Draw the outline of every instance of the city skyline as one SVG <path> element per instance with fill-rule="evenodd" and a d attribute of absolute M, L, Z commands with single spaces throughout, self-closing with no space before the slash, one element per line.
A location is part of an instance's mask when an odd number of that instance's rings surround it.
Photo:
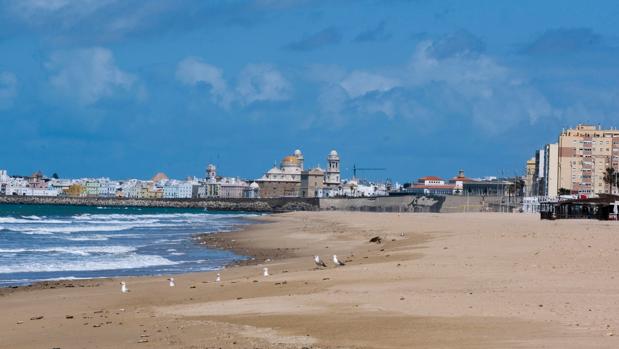
<path fill-rule="evenodd" d="M 0 8 L 0 119 L 3 131 L 0 143 L 0 167 L 24 176 L 38 170 L 67 177 L 148 178 L 160 170 L 175 178 L 202 174 L 207 163 L 215 163 L 223 173 L 253 179 L 291 149 L 302 148 L 311 166 L 324 162 L 324 155 L 334 148 L 344 155 L 341 174 L 350 178 L 353 166 L 388 168 L 383 177 L 404 183 L 429 174 L 450 178 L 463 168 L 470 177 L 523 174 L 523 163 L 539 145 L 553 142 L 557 131 L 580 123 L 613 126 L 619 115 L 616 60 L 619 56 L 619 31 L 614 24 L 619 5 L 609 1 L 598 2 L 596 7 L 569 1 L 562 10 L 549 3 L 526 1 L 514 4 L 444 1 L 364 1 L 361 7 L 356 2 L 294 1 L 158 1 L 127 3 L 119 1 L 81 2 L 1 1 Z"/>

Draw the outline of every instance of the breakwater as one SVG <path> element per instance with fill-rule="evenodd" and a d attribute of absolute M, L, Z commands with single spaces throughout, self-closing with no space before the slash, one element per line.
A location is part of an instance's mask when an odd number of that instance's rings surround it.
<path fill-rule="evenodd" d="M 51 197 L 0 196 L 0 204 L 65 205 L 119 207 L 148 207 L 171 208 L 202 208 L 215 211 L 243 211 L 273 213 L 278 212 L 327 210 L 348 211 L 383 212 L 436 212 L 446 213 L 459 212 L 510 211 L 517 205 L 513 203 L 505 204 L 500 197 L 483 197 L 412 195 L 397 195 L 399 196 L 354 198 L 220 198 L 198 199 L 141 199 L 119 198 L 85 198 Z"/>
<path fill-rule="evenodd" d="M 266 198 L 260 199 L 238 198 L 181 199 L 143 199 L 121 198 L 97 198 L 47 197 L 8 196 L 0 196 L 0 204 L 43 205 L 67 205 L 113 207 L 148 207 L 171 208 L 202 208 L 215 211 L 240 211 L 263 212 L 267 213 L 276 212 L 299 211 L 313 211 L 319 209 L 319 203 L 317 198 Z"/>

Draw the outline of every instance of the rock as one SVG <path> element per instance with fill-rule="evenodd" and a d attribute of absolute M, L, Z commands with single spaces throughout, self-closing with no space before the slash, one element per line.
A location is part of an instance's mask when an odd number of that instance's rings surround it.
<path fill-rule="evenodd" d="M 23 321 L 17 321 L 16 324 L 19 324 L 17 325 L 22 324 L 25 322 Z"/>
<path fill-rule="evenodd" d="M 138 343 L 147 343 L 149 342 L 148 339 L 141 339 L 136 342 Z"/>
<path fill-rule="evenodd" d="M 44 318 L 44 316 L 34 316 L 36 317 L 31 317 L 30 320 L 40 320 Z"/>
<path fill-rule="evenodd" d="M 382 238 L 379 236 L 374 236 L 376 237 L 372 237 L 369 241 L 370 243 L 374 243 L 378 244 L 382 243 Z"/>
<path fill-rule="evenodd" d="M 66 314 L 65 319 L 72 319 L 75 317 L 72 315 L 67 315 Z"/>

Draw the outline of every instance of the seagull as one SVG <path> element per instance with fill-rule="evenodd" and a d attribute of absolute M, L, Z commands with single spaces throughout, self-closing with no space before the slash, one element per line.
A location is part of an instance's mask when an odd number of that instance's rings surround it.
<path fill-rule="evenodd" d="M 170 278 L 168 279 L 169 281 L 169 286 L 171 287 L 175 287 L 175 282 L 174 278 Z"/>
<path fill-rule="evenodd" d="M 264 267 L 263 270 L 263 276 L 267 277 L 269 276 L 269 272 L 267 267 Z"/>
<path fill-rule="evenodd" d="M 121 284 L 121 291 L 122 293 L 126 293 L 130 291 L 128 289 L 125 282 L 123 281 L 119 284 Z"/>
<path fill-rule="evenodd" d="M 220 282 L 221 281 L 221 277 L 220 273 L 217 273 L 216 280 L 216 282 Z"/>
<path fill-rule="evenodd" d="M 333 255 L 333 262 L 334 262 L 336 266 L 344 266 L 345 264 L 345 263 L 339 260 L 336 255 Z"/>
<path fill-rule="evenodd" d="M 317 266 L 320 267 L 327 267 L 327 265 L 321 259 L 318 255 L 315 255 L 314 257 L 314 261 Z"/>

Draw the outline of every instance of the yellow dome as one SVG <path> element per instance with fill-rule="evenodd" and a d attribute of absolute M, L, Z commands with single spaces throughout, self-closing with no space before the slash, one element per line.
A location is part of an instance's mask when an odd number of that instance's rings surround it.
<path fill-rule="evenodd" d="M 287 156 L 282 159 L 282 166 L 297 166 L 299 165 L 299 161 L 297 157 L 293 156 Z"/>

